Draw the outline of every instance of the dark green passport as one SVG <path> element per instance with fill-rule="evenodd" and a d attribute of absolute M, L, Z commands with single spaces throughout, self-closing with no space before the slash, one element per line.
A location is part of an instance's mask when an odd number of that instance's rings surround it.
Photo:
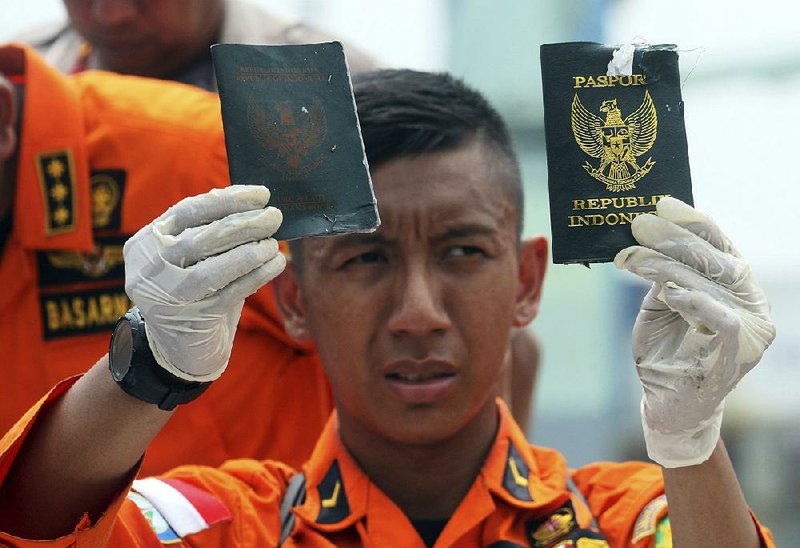
<path fill-rule="evenodd" d="M 630 223 L 638 215 L 655 211 L 655 204 L 661 197 L 671 195 L 693 205 L 677 51 L 672 45 L 636 46 L 629 75 L 608 75 L 613 52 L 620 47 L 584 42 L 541 45 L 540 49 L 542 73 L 553 257 L 555 263 L 610 262 L 619 250 L 636 243 L 631 233 Z"/>
<path fill-rule="evenodd" d="M 220 44 L 212 46 L 211 50 L 219 91 L 231 183 L 237 184 L 261 184 L 271 190 L 270 204 L 282 210 L 283 222 L 274 237 L 286 240 L 315 235 L 373 231 L 379 224 L 377 208 L 358 122 L 347 63 L 340 42 L 315 44 L 270 46 L 259 45 Z"/>

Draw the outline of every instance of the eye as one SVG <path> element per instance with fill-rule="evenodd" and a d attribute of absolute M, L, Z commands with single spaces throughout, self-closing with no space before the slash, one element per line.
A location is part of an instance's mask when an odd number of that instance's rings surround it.
<path fill-rule="evenodd" d="M 344 266 L 386 263 L 387 259 L 383 253 L 376 251 L 369 251 L 357 255 L 345 261 Z"/>
<path fill-rule="evenodd" d="M 472 246 L 454 246 L 447 249 L 447 256 L 455 258 L 468 257 L 485 257 L 487 256 L 486 252 L 482 249 L 478 247 Z"/>

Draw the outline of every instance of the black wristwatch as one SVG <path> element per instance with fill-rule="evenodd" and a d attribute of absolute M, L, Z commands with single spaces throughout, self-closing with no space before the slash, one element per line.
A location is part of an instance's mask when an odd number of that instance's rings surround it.
<path fill-rule="evenodd" d="M 145 321 L 138 308 L 134 307 L 116 321 L 113 331 L 109 348 L 109 367 L 112 377 L 125 392 L 138 399 L 156 405 L 163 410 L 173 410 L 177 405 L 189 402 L 200 396 L 212 382 L 191 382 L 179 379 L 162 368 L 155 359 L 149 346 L 145 330 Z"/>

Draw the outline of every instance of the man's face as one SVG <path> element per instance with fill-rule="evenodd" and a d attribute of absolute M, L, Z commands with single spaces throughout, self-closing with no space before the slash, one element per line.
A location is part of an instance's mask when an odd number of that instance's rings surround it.
<path fill-rule="evenodd" d="M 193 59 L 205 53 L 221 25 L 222 17 L 222 0 L 63 0 L 71 21 L 77 31 L 89 42 L 103 69 L 124 73 L 144 76 L 163 77 Z"/>
<path fill-rule="evenodd" d="M 535 315 L 547 247 L 543 239 L 525 243 L 518 254 L 517 213 L 503 187 L 505 174 L 493 154 L 478 140 L 455 150 L 392 160 L 372 173 L 382 224 L 375 233 L 310 239 L 304 242 L 302 279 L 297 299 L 300 318 L 287 319 L 287 328 L 296 335 L 314 338 L 334 391 L 343 436 L 381 436 L 399 443 L 426 444 L 446 439 L 460 431 L 473 420 L 496 420 L 493 400 L 512 326 L 524 325 Z"/>

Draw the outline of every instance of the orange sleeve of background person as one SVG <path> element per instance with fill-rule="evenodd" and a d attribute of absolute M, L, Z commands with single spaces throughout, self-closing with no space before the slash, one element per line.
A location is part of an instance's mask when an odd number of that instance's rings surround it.
<path fill-rule="evenodd" d="M 90 72 L 67 78 L 50 68 L 32 50 L 21 46 L 0 47 L 0 71 L 6 53 L 24 55 L 24 114 L 22 121 L 14 224 L 0 263 L 0 345 L 4 350 L 4 397 L 0 399 L 0 431 L 5 431 L 48 389 L 63 378 L 85 371 L 107 351 L 113 321 L 127 309 L 121 261 L 121 243 L 180 199 L 229 184 L 218 97 L 181 84 Z M 332 399 L 316 353 L 286 336 L 274 305 L 271 288 L 265 287 L 247 301 L 228 370 L 199 401 L 180 407 L 146 454 L 142 474 L 153 475 L 184 463 L 215 465 L 233 457 L 271 458 L 298 465 L 306 459 L 332 408 Z M 73 228 L 53 235 L 46 230 L 44 188 L 34 164 L 54 151 L 73 160 L 67 184 L 75 192 Z M 115 183 L 120 191 L 115 203 L 99 200 L 98 187 Z"/>

